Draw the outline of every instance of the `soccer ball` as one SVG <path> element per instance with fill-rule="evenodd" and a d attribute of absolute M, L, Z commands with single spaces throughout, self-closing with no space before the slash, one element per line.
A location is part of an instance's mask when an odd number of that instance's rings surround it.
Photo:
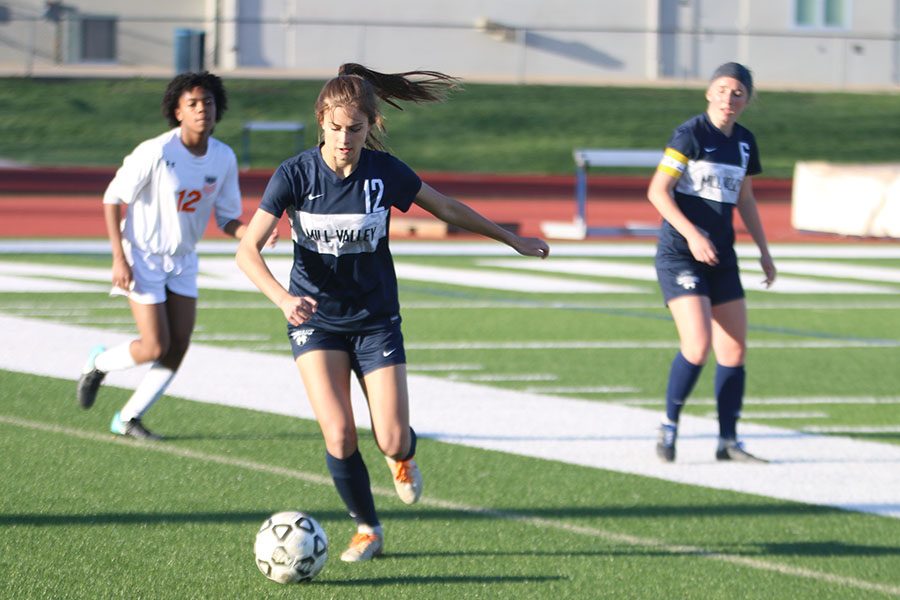
<path fill-rule="evenodd" d="M 279 512 L 268 518 L 261 526 L 256 536 L 254 550 L 257 567 L 268 578 L 279 583 L 297 583 L 310 581 L 321 571 L 327 561 L 328 540 L 324 531 L 317 521 L 309 515 L 302 512 Z"/>

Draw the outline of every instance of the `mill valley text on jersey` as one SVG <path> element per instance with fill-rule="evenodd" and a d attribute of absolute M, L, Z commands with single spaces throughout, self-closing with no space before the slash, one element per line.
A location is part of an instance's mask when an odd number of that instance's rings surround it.
<path fill-rule="evenodd" d="M 363 149 L 356 169 L 347 178 L 341 178 L 324 163 L 318 146 L 284 162 L 274 174 L 264 194 L 260 208 L 277 217 L 286 212 L 291 222 L 296 258 L 291 272 L 290 293 L 299 296 L 310 295 L 318 300 L 318 310 L 307 325 L 337 331 L 375 329 L 399 318 L 399 304 L 396 278 L 388 244 L 391 207 L 407 212 L 421 187 L 421 180 L 408 166 L 388 153 Z"/>

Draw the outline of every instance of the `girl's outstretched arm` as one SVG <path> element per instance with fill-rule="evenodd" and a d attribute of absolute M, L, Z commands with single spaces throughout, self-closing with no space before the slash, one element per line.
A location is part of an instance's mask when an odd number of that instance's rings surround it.
<path fill-rule="evenodd" d="M 423 182 L 420 190 L 415 200 L 416 204 L 443 221 L 467 230 L 499 241 L 511 247 L 522 255 L 546 258 L 549 254 L 549 246 L 545 241 L 538 238 L 525 238 L 517 235 L 503 228 L 460 201 L 443 194 Z"/>

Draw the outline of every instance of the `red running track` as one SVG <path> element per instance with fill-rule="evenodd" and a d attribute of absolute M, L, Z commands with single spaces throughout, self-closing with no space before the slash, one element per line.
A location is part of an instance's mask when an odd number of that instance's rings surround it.
<path fill-rule="evenodd" d="M 109 168 L 85 169 L 0 169 L 0 237 L 43 238 L 106 237 L 102 214 L 101 195 L 115 171 Z M 575 214 L 574 176 L 515 176 L 468 174 L 424 173 L 422 178 L 437 189 L 463 201 L 492 220 L 516 228 L 521 235 L 540 236 L 542 221 L 572 221 Z M 587 220 L 589 228 L 620 228 L 628 225 L 651 226 L 660 222 L 656 211 L 645 198 L 648 177 L 613 177 L 595 176 L 589 178 Z M 770 242 L 841 241 L 841 237 L 796 232 L 790 225 L 790 180 L 761 180 L 754 182 L 762 219 Z M 244 218 L 248 220 L 255 210 L 270 172 L 261 170 L 241 172 L 241 186 L 244 193 Z M 394 217 L 433 218 L 415 205 L 406 216 L 396 212 Z M 220 238 L 225 236 L 213 223 L 207 230 L 207 238 Z M 738 240 L 746 242 L 749 238 L 737 218 Z M 288 235 L 287 223 L 283 221 L 280 233 Z"/>

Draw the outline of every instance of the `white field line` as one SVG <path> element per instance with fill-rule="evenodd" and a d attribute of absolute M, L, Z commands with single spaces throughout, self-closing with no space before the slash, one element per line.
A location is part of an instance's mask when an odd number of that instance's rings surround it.
<path fill-rule="evenodd" d="M 843 405 L 891 405 L 900 404 L 900 397 L 842 396 L 824 396 L 818 397 L 746 398 L 743 404 L 753 406 L 797 406 L 830 405 L 834 404 Z M 647 398 L 643 399 L 628 399 L 616 400 L 618 404 L 629 406 L 659 406 L 661 402 L 660 398 Z M 716 400 L 709 398 L 692 398 L 688 401 L 692 405 L 698 405 L 716 406 Z"/>
<path fill-rule="evenodd" d="M 478 261 L 479 265 L 509 269 L 536 271 L 544 273 L 619 278 L 649 282 L 657 282 L 657 277 L 654 265 L 628 262 L 594 259 L 562 259 L 537 262 L 528 262 L 511 259 L 497 260 L 485 260 Z M 794 277 L 779 275 L 774 285 L 768 289 L 761 286 L 761 276 L 755 273 L 747 273 L 742 264 L 741 279 L 744 289 L 778 293 L 850 293 L 873 294 L 898 294 L 900 288 L 852 282 L 830 281 L 817 280 L 807 277 Z M 857 279 L 865 279 L 864 273 L 857 273 Z"/>
<path fill-rule="evenodd" d="M 403 311 L 416 310 L 519 310 L 534 310 L 561 309 L 566 310 L 618 310 L 665 309 L 661 302 L 573 302 L 530 300 L 464 301 L 455 302 L 435 301 L 411 301 L 403 303 Z M 857 310 L 881 310 L 892 311 L 900 309 L 900 301 L 875 300 L 857 301 L 837 300 L 833 302 L 795 302 L 791 301 L 777 302 L 756 301 L 749 307 L 751 311 L 762 310 L 834 311 Z M 106 302 L 98 301 L 69 304 L 48 303 L 37 301 L 33 303 L 7 302 L 0 300 L 0 310 L 19 313 L 23 316 L 66 316 L 88 313 L 99 308 L 128 308 L 118 300 Z M 198 310 L 277 310 L 270 302 L 206 302 L 201 297 L 198 303 Z"/>
<path fill-rule="evenodd" d="M 449 501 L 424 496 L 418 503 L 424 506 L 510 521 L 544 529 L 555 529 L 569 533 L 601 539 L 608 542 L 652 549 L 674 555 L 695 556 L 742 567 L 857 589 L 900 596 L 900 587 L 749 557 L 709 550 L 696 546 L 671 544 L 658 539 L 615 532 L 595 527 L 575 525 L 563 521 Z M 313 473 L 222 455 L 196 451 L 164 443 L 147 442 L 28 420 L 0 414 L 0 423 L 22 428 L 102 443 L 116 444 L 153 452 L 298 480 L 314 485 L 333 486 L 330 478 Z M 373 485 L 373 495 L 392 499 L 395 491 Z"/>
<path fill-rule="evenodd" d="M 271 336 L 262 334 L 224 334 L 218 333 L 214 334 L 196 333 L 192 336 L 192 340 L 201 341 L 244 341 L 249 342 L 264 341 L 268 341 Z"/>
<path fill-rule="evenodd" d="M 599 394 L 622 393 L 634 393 L 641 390 L 638 388 L 627 386 L 561 386 L 557 387 L 549 386 L 532 386 L 524 389 L 523 391 L 528 392 L 548 394 L 588 394 L 595 393 Z M 658 398 L 656 403 L 659 404 Z"/>
<path fill-rule="evenodd" d="M 129 317 L 114 317 L 104 316 L 98 313 L 92 316 L 62 317 L 67 323 L 83 325 L 96 325 L 100 326 L 111 325 L 128 325 L 130 330 L 134 328 L 134 319 Z"/>
<path fill-rule="evenodd" d="M 769 412 L 762 412 L 742 411 L 741 417 L 745 419 L 767 420 L 790 419 L 816 419 L 827 418 L 831 415 L 827 413 L 819 411 L 807 411 L 779 412 L 775 411 Z M 704 415 L 711 418 L 716 418 L 718 413 L 712 412 Z M 808 431 L 807 427 L 802 430 Z"/>
<path fill-rule="evenodd" d="M 582 294 L 618 293 L 623 294 L 648 294 L 648 283 L 657 281 L 652 264 L 637 264 L 596 259 L 558 259 L 552 262 L 519 259 L 481 260 L 479 264 L 503 268 L 498 270 L 445 267 L 398 261 L 394 265 L 399 279 L 527 293 Z M 0 261 L 0 291 L 35 292 L 94 291 L 108 288 L 109 273 L 107 268 L 37 263 Z M 783 276 L 768 290 L 759 285 L 760 275 L 743 272 L 741 276 L 746 289 L 783 294 L 811 293 L 834 294 L 899 294 L 900 288 L 880 284 Z M 197 285 L 202 289 L 223 289 L 241 291 L 256 291 L 231 258 L 203 257 Z M 282 282 L 288 282 L 292 260 L 286 257 L 272 257 L 267 262 L 272 273 Z M 640 285 L 567 278 L 563 275 L 598 276 L 633 280 Z M 861 271 L 856 276 L 862 278 L 867 272 Z M 838 265 L 834 268 L 846 269 L 846 265 Z"/>
<path fill-rule="evenodd" d="M 519 300 L 514 301 L 462 301 L 458 302 L 418 301 L 403 302 L 403 311 L 414 310 L 486 310 L 493 309 L 506 311 L 520 309 L 546 310 L 551 309 L 574 310 L 617 310 L 664 309 L 662 302 L 574 302 Z M 879 300 L 865 301 L 839 301 L 825 303 L 817 302 L 767 302 L 753 301 L 750 307 L 750 311 L 763 310 L 795 310 L 804 311 L 815 310 L 819 311 L 856 309 L 863 310 L 900 310 L 900 301 Z M 217 308 L 229 308 L 223 306 Z"/>
<path fill-rule="evenodd" d="M 607 349 L 611 350 L 626 349 L 670 349 L 679 347 L 677 340 L 655 341 L 638 341 L 625 340 L 621 341 L 569 341 L 559 342 L 537 341 L 504 342 L 482 341 L 458 342 L 423 342 L 406 344 L 406 349 L 421 350 L 459 351 L 476 350 L 540 350 Z M 748 342 L 748 348 L 792 349 L 896 348 L 900 346 L 900 340 L 811 340 L 807 341 L 778 341 L 772 342 L 752 341 Z"/>
<path fill-rule="evenodd" d="M 810 276 L 816 276 L 888 283 L 900 283 L 900 269 L 894 268 L 869 265 L 840 263 L 836 262 L 818 261 L 780 260 L 777 264 L 778 273 L 792 273 Z M 761 266 L 757 263 L 750 262 L 745 267 L 742 263 L 742 268 L 755 271 L 762 271 Z"/>
<path fill-rule="evenodd" d="M 416 374 L 408 376 L 413 424 L 423 438 L 690 484 L 900 518 L 900 469 L 889 467 L 900 463 L 900 446 L 835 436 L 824 437 L 753 423 L 742 423 L 742 436 L 754 452 L 772 460 L 770 464 L 748 465 L 725 463 L 713 459 L 719 424 L 715 420 L 687 415 L 682 419 L 677 464 L 661 464 L 653 451 L 661 408 L 646 410 L 617 404 L 519 392 Z M 194 343 L 169 391 L 171 396 L 310 419 L 314 417 L 289 352 L 263 354 Z M 0 345 L 0 369 L 75 380 L 91 346 L 130 340 L 131 336 L 113 332 L 0 315 L 0 330 L 18 342 Z M 144 374 L 142 368 L 110 373 L 105 384 L 134 389 Z M 359 428 L 370 427 L 366 402 L 361 390 L 355 384 L 352 390 L 353 411 Z"/>
<path fill-rule="evenodd" d="M 861 244 L 854 241 L 845 243 L 773 244 L 770 249 L 776 261 L 787 258 L 878 259 L 900 259 L 900 248 L 895 244 Z M 392 255 L 400 256 L 515 256 L 515 252 L 504 245 L 489 241 L 479 242 L 429 242 L 396 240 L 390 243 Z M 555 257 L 637 257 L 652 258 L 655 253 L 655 243 L 651 241 L 620 242 L 582 241 L 578 242 L 554 242 L 551 249 L 551 259 Z M 106 239 L 86 240 L 52 240 L 6 239 L 0 241 L 0 254 L 104 254 L 109 252 L 109 243 Z M 197 251 L 202 255 L 220 255 L 233 256 L 238 244 L 231 240 L 200 240 Z M 758 249 L 752 244 L 740 243 L 735 246 L 739 258 L 754 260 L 758 258 Z M 268 255 L 279 256 L 292 256 L 293 248 L 288 241 L 264 252 Z"/>
<path fill-rule="evenodd" d="M 546 381 L 556 381 L 559 377 L 554 374 L 529 373 L 525 374 L 494 374 L 487 373 L 483 374 L 450 374 L 447 379 L 457 381 L 486 382 L 511 382 Z"/>
<path fill-rule="evenodd" d="M 869 433 L 873 434 L 890 433 L 900 433 L 900 426 L 894 425 L 884 426 L 875 425 L 871 426 L 813 426 L 803 427 L 803 431 L 813 433 L 827 433 L 864 434 Z"/>
<path fill-rule="evenodd" d="M 480 364 L 466 363 L 416 363 L 407 365 L 407 370 L 413 372 L 438 372 L 461 371 L 476 371 L 483 370 L 484 366 Z"/>

